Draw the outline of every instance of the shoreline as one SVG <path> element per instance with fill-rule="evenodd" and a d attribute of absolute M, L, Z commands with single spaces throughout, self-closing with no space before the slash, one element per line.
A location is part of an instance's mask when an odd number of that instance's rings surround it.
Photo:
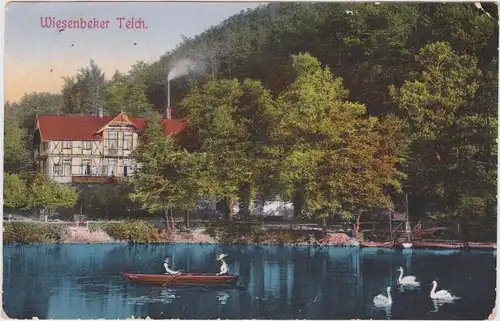
<path fill-rule="evenodd" d="M 249 246 L 281 246 L 300 247 L 323 248 L 330 248 L 334 247 L 338 248 L 343 247 L 366 249 L 373 248 L 371 249 L 381 250 L 385 249 L 390 250 L 400 250 L 404 251 L 419 250 L 437 250 L 460 251 L 480 250 L 485 251 L 497 251 L 496 243 L 480 243 L 488 247 L 468 247 L 464 246 L 455 248 L 439 247 L 438 242 L 435 242 L 436 246 L 426 247 L 401 248 L 398 242 L 391 246 L 363 246 L 362 242 L 353 242 L 329 244 L 310 244 L 301 242 L 297 243 L 290 242 L 290 243 L 255 242 L 241 243 L 209 242 L 172 241 L 156 242 L 139 242 L 117 241 L 95 242 L 68 242 L 23 242 L 4 243 L 4 246 L 37 245 L 74 245 L 78 244 L 93 245 L 118 244 L 129 245 L 167 245 L 180 244 L 187 245 L 191 244 L 200 245 L 221 245 L 234 246 L 238 245 Z M 433 242 L 425 242 L 429 244 Z"/>
<path fill-rule="evenodd" d="M 212 229 L 201 227 L 195 227 L 186 230 L 170 231 L 160 230 L 153 226 L 139 224 L 139 229 L 133 221 L 125 223 L 112 223 L 107 227 L 92 230 L 87 227 L 67 227 L 61 226 L 49 228 L 47 225 L 33 224 L 28 225 L 12 223 L 7 233 L 4 224 L 3 245 L 10 245 L 30 244 L 34 245 L 47 244 L 202 244 L 235 245 L 294 246 L 320 248 L 327 247 L 351 247 L 383 249 L 393 249 L 407 251 L 413 249 L 455 250 L 483 250 L 496 251 L 497 243 L 491 242 L 465 242 L 458 240 L 416 240 L 408 242 L 385 241 L 381 242 L 369 241 L 361 241 L 355 237 L 351 237 L 344 232 L 327 232 L 324 237 L 316 234 L 302 235 L 293 230 L 279 231 L 244 232 L 225 228 Z"/>

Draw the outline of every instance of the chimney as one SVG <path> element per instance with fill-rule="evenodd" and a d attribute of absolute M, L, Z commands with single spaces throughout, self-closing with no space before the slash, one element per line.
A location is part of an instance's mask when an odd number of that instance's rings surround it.
<path fill-rule="evenodd" d="M 167 77 L 167 104 L 166 117 L 167 119 L 171 119 L 172 118 L 171 115 L 170 97 L 170 81 Z"/>
<path fill-rule="evenodd" d="M 104 108 L 100 107 L 99 106 L 98 113 L 99 118 L 103 118 L 103 109 Z"/>

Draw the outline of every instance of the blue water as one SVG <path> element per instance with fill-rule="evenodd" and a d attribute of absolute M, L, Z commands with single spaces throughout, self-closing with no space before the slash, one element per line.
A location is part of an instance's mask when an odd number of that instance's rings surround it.
<path fill-rule="evenodd" d="M 4 246 L 3 291 L 4 310 L 12 318 L 26 318 L 75 319 L 145 317 L 155 318 L 212 319 L 218 318 L 247 319 L 348 319 L 355 318 L 398 319 L 486 319 L 494 307 L 496 276 L 495 271 L 496 257 L 492 251 L 475 251 L 385 250 L 350 248 L 321 248 L 282 246 L 240 246 L 175 244 L 153 245 L 104 244 L 100 245 L 81 244 L 61 245 L 28 245 Z M 173 258 L 174 268 L 193 272 L 216 273 L 219 267 L 215 257 L 220 252 L 229 254 L 228 262 L 230 271 L 244 277 L 249 288 L 224 289 L 196 287 L 166 288 L 148 298 L 144 295 L 157 287 L 144 285 L 131 285 L 120 276 L 121 271 L 141 273 L 162 273 L 162 259 L 167 254 Z M 428 298 L 432 280 L 437 280 L 439 289 L 446 289 L 462 299 L 442 306 L 436 305 Z M 422 284 L 421 289 L 413 292 L 400 292 L 396 284 L 398 266 L 405 268 L 405 274 L 415 275 Z M 372 297 L 384 292 L 387 286 L 391 286 L 394 301 L 391 309 L 374 309 Z"/>

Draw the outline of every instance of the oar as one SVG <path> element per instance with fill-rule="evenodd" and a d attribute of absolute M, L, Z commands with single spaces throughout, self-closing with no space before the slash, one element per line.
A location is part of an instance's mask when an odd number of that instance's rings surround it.
<path fill-rule="evenodd" d="M 168 281 L 165 283 L 160 287 L 152 291 L 145 295 L 146 296 L 148 296 L 153 293 L 156 292 L 164 287 L 170 283 L 182 274 L 183 271 L 180 271 L 180 273 L 176 275 Z"/>

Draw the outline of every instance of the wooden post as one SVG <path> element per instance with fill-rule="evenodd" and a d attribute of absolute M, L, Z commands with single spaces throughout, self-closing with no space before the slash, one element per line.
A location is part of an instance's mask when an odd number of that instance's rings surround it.
<path fill-rule="evenodd" d="M 389 219 L 389 226 L 391 238 L 392 240 L 392 212 L 390 212 L 388 213 Z"/>
<path fill-rule="evenodd" d="M 173 208 L 170 209 L 172 224 L 172 229 L 174 235 L 175 233 L 175 224 L 174 213 Z"/>
<path fill-rule="evenodd" d="M 413 241 L 410 239 L 412 238 L 411 234 L 411 230 L 409 218 L 409 208 L 408 193 L 406 193 L 406 229 L 408 241 L 409 242 Z"/>

